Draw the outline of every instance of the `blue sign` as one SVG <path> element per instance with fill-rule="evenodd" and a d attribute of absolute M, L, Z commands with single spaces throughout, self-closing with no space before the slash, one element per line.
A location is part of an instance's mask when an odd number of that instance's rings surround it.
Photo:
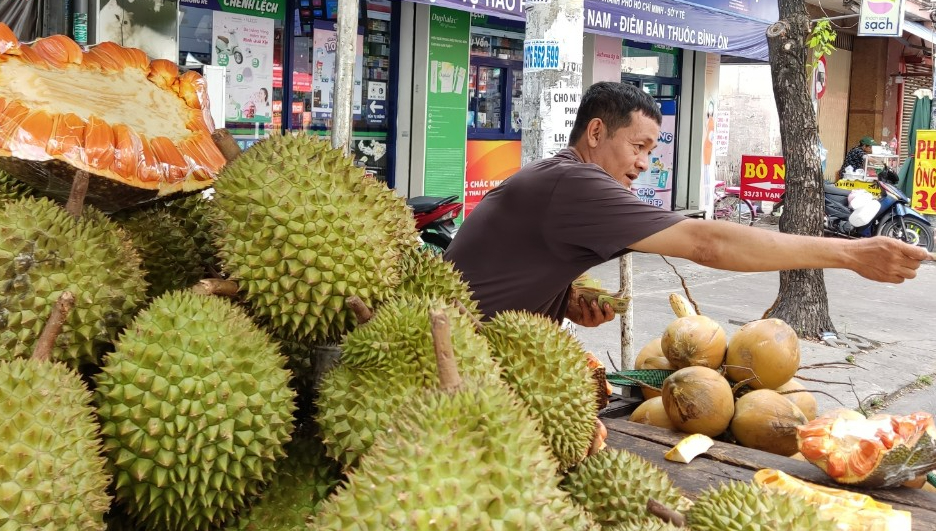
<path fill-rule="evenodd" d="M 385 125 L 386 121 L 386 101 L 382 100 L 370 100 L 366 100 L 365 113 L 365 118 L 368 125 Z"/>
<path fill-rule="evenodd" d="M 525 71 L 556 70 L 560 69 L 559 58 L 559 45 L 558 41 L 535 39 L 531 39 L 524 42 L 524 62 L 523 67 Z"/>
<path fill-rule="evenodd" d="M 769 60 L 766 36 L 767 22 L 743 18 L 680 2 L 676 0 L 585 0 L 585 32 L 713 53 L 735 55 L 765 61 Z"/>
<path fill-rule="evenodd" d="M 779 18 L 778 0 L 689 0 L 685 3 L 693 4 L 735 15 L 771 23 L 776 22 Z"/>

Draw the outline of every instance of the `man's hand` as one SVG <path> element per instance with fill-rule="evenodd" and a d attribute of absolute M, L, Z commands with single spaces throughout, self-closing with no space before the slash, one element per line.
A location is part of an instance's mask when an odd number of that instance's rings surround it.
<path fill-rule="evenodd" d="M 587 302 L 583 296 L 576 296 L 575 290 L 572 290 L 565 317 L 571 321 L 579 325 L 589 327 L 594 327 L 609 321 L 616 316 L 611 305 L 607 303 L 603 304 L 603 308 L 599 308 L 597 301 Z"/>
<path fill-rule="evenodd" d="M 889 237 L 878 236 L 871 238 L 852 240 L 853 244 L 849 249 L 854 260 L 851 269 L 863 277 L 876 281 L 896 283 L 901 283 L 905 280 L 915 278 L 916 271 L 924 260 L 934 259 L 924 248 L 908 244 Z"/>

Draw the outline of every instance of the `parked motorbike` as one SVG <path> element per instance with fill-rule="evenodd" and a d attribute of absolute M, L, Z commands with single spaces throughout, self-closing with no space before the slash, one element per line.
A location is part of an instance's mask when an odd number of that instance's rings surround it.
<path fill-rule="evenodd" d="M 850 238 L 861 238 L 879 235 L 891 237 L 933 251 L 934 247 L 933 227 L 927 219 L 909 206 L 910 200 L 895 186 L 896 177 L 887 168 L 879 177 L 877 183 L 883 194 L 879 200 L 880 208 L 868 221 L 859 226 L 854 226 L 850 217 L 854 211 L 849 207 L 848 197 L 851 192 L 825 183 L 825 214 L 824 230 L 827 235 Z"/>
<path fill-rule="evenodd" d="M 435 252 L 440 253 L 445 251 L 454 238 L 457 228 L 454 221 L 462 211 L 464 204 L 458 201 L 458 196 L 439 197 L 427 196 L 419 196 L 408 199 L 407 203 L 413 210 L 417 229 L 424 244 Z"/>

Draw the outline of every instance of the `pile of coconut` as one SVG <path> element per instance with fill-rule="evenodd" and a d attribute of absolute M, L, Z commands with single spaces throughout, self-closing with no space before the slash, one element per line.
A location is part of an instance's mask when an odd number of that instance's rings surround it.
<path fill-rule="evenodd" d="M 747 323 L 729 338 L 723 327 L 710 317 L 696 314 L 688 305 L 674 305 L 678 317 L 668 325 L 662 337 L 653 340 L 641 349 L 635 363 L 635 369 L 674 370 L 664 381 L 661 389 L 646 385 L 640 386 L 645 400 L 632 414 L 629 420 L 687 433 L 698 433 L 784 456 L 797 454 L 796 427 L 816 418 L 817 401 L 794 377 L 800 365 L 800 343 L 795 331 L 780 319 L 764 319 Z"/>

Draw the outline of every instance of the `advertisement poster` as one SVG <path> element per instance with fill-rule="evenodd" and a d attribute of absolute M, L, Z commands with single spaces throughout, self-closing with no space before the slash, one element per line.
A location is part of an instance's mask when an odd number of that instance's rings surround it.
<path fill-rule="evenodd" d="M 516 140 L 510 141 L 499 141 L 469 140 L 467 144 L 467 158 L 464 194 L 464 216 L 467 217 L 485 194 L 496 187 L 520 169 L 521 163 L 521 142 Z"/>
<path fill-rule="evenodd" d="M 650 169 L 640 174 L 632 184 L 632 189 L 639 199 L 649 204 L 668 210 L 672 210 L 672 194 L 674 175 L 676 124 L 676 100 L 658 100 L 663 117 L 658 145 L 653 151 L 650 157 Z"/>
<path fill-rule="evenodd" d="M 858 36 L 891 37 L 899 37 L 903 34 L 904 6 L 904 0 L 860 0 L 860 16 L 858 26 Z"/>
<path fill-rule="evenodd" d="M 463 193 L 465 177 L 468 94 L 469 41 L 471 13 L 436 7 L 431 7 L 429 29 L 429 56 L 425 161 L 425 195 L 444 196 Z"/>
<path fill-rule="evenodd" d="M 280 20 L 284 19 L 288 0 L 180 0 L 180 5 L 205 9 L 270 18 Z M 152 3 L 145 1 L 141 1 L 137 3 Z M 157 4 L 162 0 L 155 0 Z"/>
<path fill-rule="evenodd" d="M 179 61 L 179 49 L 177 37 L 178 15 L 178 0 L 156 0 L 144 1 L 122 0 L 98 0 L 99 9 L 97 20 L 97 42 L 112 41 L 122 46 L 142 49 L 152 59 L 165 59 L 175 63 Z"/>
<path fill-rule="evenodd" d="M 385 137 L 363 138 L 353 137 L 351 144 L 351 154 L 356 165 L 364 167 L 366 174 L 380 181 L 386 182 L 388 171 L 387 143 Z"/>
<path fill-rule="evenodd" d="M 911 199 L 911 207 L 924 214 L 936 214 L 936 130 L 918 130 L 916 138 L 913 179 L 913 191 Z"/>
<path fill-rule="evenodd" d="M 226 87 L 227 99 L 225 107 L 226 121 L 257 123 L 269 123 L 273 114 L 271 102 L 273 80 L 274 19 L 216 11 L 213 14 L 212 42 L 212 64 L 226 67 Z"/>
<path fill-rule="evenodd" d="M 327 21 L 315 20 L 312 47 L 312 111 L 320 118 L 326 118 L 331 115 L 334 104 L 334 90 L 337 67 L 336 61 L 338 37 L 336 23 Z M 360 119 L 362 107 L 363 51 L 363 35 L 359 33 L 356 46 L 357 53 L 354 72 L 354 91 L 352 111 L 355 119 Z"/>
<path fill-rule="evenodd" d="M 785 190 L 785 162 L 783 157 L 770 156 L 742 155 L 741 160 L 741 173 L 740 178 L 741 198 L 753 201 L 767 201 L 776 202 L 780 200 Z"/>
<path fill-rule="evenodd" d="M 728 156 L 729 140 L 730 118 L 730 111 L 715 111 L 715 131 L 714 146 L 715 156 Z"/>

